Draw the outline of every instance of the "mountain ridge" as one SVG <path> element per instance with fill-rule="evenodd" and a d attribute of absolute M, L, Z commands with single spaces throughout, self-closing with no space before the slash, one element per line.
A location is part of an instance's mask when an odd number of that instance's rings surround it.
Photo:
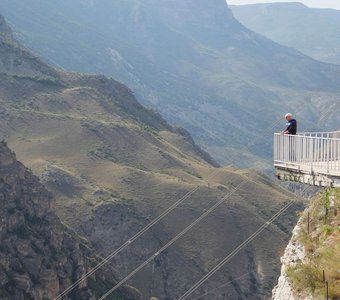
<path fill-rule="evenodd" d="M 306 128 L 318 129 L 318 120 L 327 106 L 333 106 L 339 98 L 340 67 L 318 62 L 290 48 L 284 47 L 247 29 L 234 18 L 225 1 L 200 2 L 194 7 L 191 1 L 181 1 L 180 6 L 171 1 L 142 2 L 128 1 L 53 2 L 32 1 L 30 5 L 5 0 L 1 7 L 8 15 L 22 41 L 40 55 L 70 70 L 99 73 L 111 76 L 128 85 L 143 104 L 160 112 L 170 123 L 179 125 L 187 129 L 201 147 L 208 151 L 222 164 L 234 163 L 244 167 L 251 165 L 254 158 L 269 161 L 272 137 L 267 134 L 263 142 L 244 151 L 245 142 L 256 138 L 255 131 L 267 128 L 288 110 L 299 116 L 302 131 Z M 337 119 L 337 109 L 322 123 L 325 130 L 333 130 Z M 43 28 L 38 25 L 44 21 L 45 15 L 56 21 Z M 34 20 L 27 18 L 33 6 L 40 15 Z M 58 40 L 49 40 L 50 32 L 58 32 Z M 15 4 L 21 7 L 20 13 L 14 9 Z M 254 114 L 254 109 L 260 110 L 259 114 Z M 56 10 L 61 14 L 55 15 Z"/>
<path fill-rule="evenodd" d="M 137 288 L 144 298 L 175 299 L 204 274 L 227 251 L 231 251 L 252 233 L 254 225 L 259 225 L 287 201 L 288 195 L 266 177 L 251 170 L 237 170 L 233 168 L 216 168 L 195 146 L 192 139 L 184 129 L 171 130 L 157 114 L 141 106 L 128 88 L 114 80 L 101 76 L 62 72 L 57 72 L 60 77 L 57 81 L 38 76 L 31 76 L 30 70 L 24 70 L 26 75 L 0 74 L 0 133 L 17 153 L 18 158 L 31 168 L 44 184 L 56 197 L 55 211 L 62 222 L 89 241 L 100 255 L 107 256 L 190 191 L 200 189 L 135 242 L 112 260 L 110 271 L 115 278 L 121 278 L 149 257 L 198 217 L 248 177 L 249 182 L 224 204 L 187 235 L 158 256 L 132 279 L 131 285 Z M 249 276 L 229 289 L 214 292 L 214 299 L 224 299 L 225 293 L 250 299 L 255 299 L 270 294 L 279 266 L 278 253 L 287 240 L 289 232 L 296 219 L 295 212 L 301 208 L 301 203 L 297 203 L 283 218 L 282 223 L 277 223 L 254 244 L 226 267 L 202 288 L 202 292 L 215 288 L 217 282 L 236 277 L 243 272 L 249 272 Z M 28 56 L 13 50 L 11 58 L 20 53 L 19 59 L 24 59 Z M 281 239 L 272 239 L 273 232 L 280 235 Z M 272 259 L 272 263 L 267 263 L 268 258 Z"/>
<path fill-rule="evenodd" d="M 292 47 L 318 60 L 329 63 L 340 64 L 340 50 L 337 36 L 339 35 L 339 21 L 340 11 L 332 9 L 310 8 L 302 4 L 294 5 L 294 3 L 270 3 L 268 4 L 260 4 L 240 6 L 231 6 L 235 16 L 246 26 L 255 31 L 277 42 L 287 46 Z M 279 24 L 286 23 L 284 27 Z"/>

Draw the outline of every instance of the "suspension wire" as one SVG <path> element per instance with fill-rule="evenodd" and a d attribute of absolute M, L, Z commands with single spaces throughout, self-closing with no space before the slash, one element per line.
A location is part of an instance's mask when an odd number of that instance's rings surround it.
<path fill-rule="evenodd" d="M 148 264 L 155 258 L 174 243 L 180 238 L 187 233 L 187 232 L 201 221 L 220 205 L 225 202 L 228 198 L 237 192 L 248 180 L 244 179 L 236 188 L 225 196 L 219 201 L 206 211 L 198 218 L 177 235 L 173 238 L 166 244 L 162 247 L 155 253 L 152 255 L 138 267 L 118 283 L 100 298 L 99 299 L 99 300 L 103 300 L 127 281 Z"/>
<path fill-rule="evenodd" d="M 183 202 L 187 199 L 201 187 L 197 186 L 191 190 L 167 209 L 160 215 L 142 229 L 127 241 L 106 257 L 99 263 L 89 271 L 71 285 L 56 297 L 52 300 L 59 300 L 66 296 L 70 292 L 84 280 L 93 274 L 98 270 L 108 263 L 117 255 L 135 241 L 142 235 L 146 232 L 161 220 L 169 214 Z M 215 169 L 211 173 L 206 180 L 210 180 L 216 176 L 221 169 Z M 273 129 L 282 120 L 280 119 L 276 121 L 271 125 L 267 129 L 268 131 Z M 244 147 L 239 151 L 245 151 L 251 146 L 251 142 Z M 253 140 L 258 141 L 262 139 L 264 135 L 260 136 L 256 136 Z M 230 167 L 233 165 L 229 164 L 226 168 Z"/>
<path fill-rule="evenodd" d="M 266 222 L 262 225 L 252 234 L 244 241 L 238 246 L 221 261 L 212 269 L 196 283 L 179 298 L 176 300 L 184 300 L 200 287 L 204 283 L 213 275 L 218 271 L 244 248 L 265 230 L 269 226 L 276 220 L 288 209 L 297 201 L 293 199 L 286 204 Z M 301 192 L 303 193 L 312 186 L 308 186 Z"/>
<path fill-rule="evenodd" d="M 267 222 L 264 224 L 259 228 L 247 239 L 242 243 L 227 256 L 201 279 L 195 284 L 179 298 L 177 300 L 181 300 L 185 299 L 201 286 L 202 284 L 218 271 L 232 258 L 237 254 L 246 246 L 252 241 L 261 233 L 263 232 L 263 230 L 267 228 L 269 224 L 276 220 L 279 216 L 291 206 L 295 201 L 291 201 L 287 204 Z"/>
<path fill-rule="evenodd" d="M 278 218 L 284 212 L 297 201 L 293 199 L 298 197 L 294 194 L 295 197 L 290 201 L 282 208 L 268 221 L 261 226 L 247 239 L 236 248 L 219 263 L 184 294 L 176 300 L 183 300 L 185 299 L 196 290 L 207 280 L 226 264 L 229 261 L 260 234 Z M 330 106 L 319 119 L 319 122 L 325 118 L 330 110 L 334 107 Z M 299 193 L 303 195 L 311 186 L 310 184 Z"/>
<path fill-rule="evenodd" d="M 218 202 L 207 211 L 203 214 L 191 224 L 187 227 L 164 246 L 158 251 L 151 256 L 143 263 L 124 278 L 117 284 L 101 297 L 99 300 L 103 300 L 104 299 L 117 289 L 128 280 L 131 278 L 138 272 L 143 268 L 163 251 L 173 244 L 176 241 L 193 227 L 209 214 L 216 208 L 220 205 L 227 199 L 235 192 L 245 183 L 249 181 L 249 179 L 246 179 L 240 183 L 235 189 L 234 191 L 230 193 L 220 201 Z M 261 232 L 269 226 L 272 222 L 269 223 L 267 222 L 265 227 Z M 331 107 L 326 111 L 328 112 L 331 108 Z M 295 200 L 291 203 L 291 205 L 293 204 Z M 325 112 L 324 117 L 326 114 Z"/>
<path fill-rule="evenodd" d="M 246 183 L 251 180 L 248 178 L 244 178 L 244 180 L 239 183 L 234 190 L 230 192 L 206 211 L 198 218 L 194 222 L 189 225 L 172 239 L 166 244 L 157 251 L 135 269 L 129 274 L 125 277 L 106 293 L 100 298 L 97 300 L 103 300 L 115 291 L 142 269 L 165 250 L 169 247 L 179 239 L 211 213 L 219 206 L 238 191 Z M 266 228 L 267 227 L 272 224 L 267 224 Z M 291 205 L 294 203 L 292 201 Z"/>
<path fill-rule="evenodd" d="M 197 300 L 202 298 L 216 291 L 226 287 L 235 282 L 239 281 L 254 272 L 252 271 L 248 271 L 250 272 L 247 272 L 242 275 L 227 282 L 222 284 L 223 285 L 218 286 L 215 288 L 209 290 L 203 294 L 202 294 L 197 297 L 191 300 Z M 276 259 L 272 259 L 268 261 L 265 262 L 270 263 L 275 262 L 278 260 Z"/>
<path fill-rule="evenodd" d="M 66 296 L 69 293 L 88 277 L 94 274 L 98 270 L 107 264 L 117 255 L 135 241 L 152 227 L 169 214 L 183 202 L 189 198 L 193 194 L 200 189 L 200 186 L 196 186 L 196 187 L 189 191 L 181 198 L 172 205 L 161 214 L 133 236 L 119 247 L 106 257 L 99 263 L 89 271 L 77 280 L 61 293 L 52 300 L 59 300 Z M 205 180 L 211 180 L 217 176 L 218 172 L 222 171 L 222 169 L 214 169 Z M 277 120 L 269 127 L 268 131 L 273 129 L 281 120 Z M 239 151 L 246 151 L 249 146 L 247 145 Z M 257 136 L 253 139 L 257 141 L 261 140 L 261 136 L 259 137 Z M 224 168 L 232 167 L 232 164 L 230 164 Z"/>
<path fill-rule="evenodd" d="M 245 273 L 239 277 L 236 278 L 230 281 L 208 291 L 193 299 L 191 300 L 195 300 L 200 299 L 218 290 L 230 285 L 232 283 L 238 281 L 243 278 L 252 273 L 252 271 Z M 272 259 L 274 260 L 270 260 L 269 262 L 273 262 L 278 260 L 276 259 Z"/>
<path fill-rule="evenodd" d="M 118 283 L 100 298 L 98 300 L 103 300 L 111 294 L 142 269 L 147 265 L 155 258 L 174 243 L 202 220 L 220 205 L 224 202 L 231 196 L 235 194 L 244 184 L 248 182 L 252 182 L 256 184 L 260 183 L 245 176 L 243 180 L 232 192 L 229 193 L 218 202 L 214 205 L 208 210 L 206 211 L 197 219 L 171 240 L 151 256 L 138 267 Z M 288 190 L 283 190 L 286 192 L 296 197 L 298 196 L 292 192 Z M 250 213 L 254 216 L 260 219 L 260 217 L 253 213 Z M 273 228 L 282 234 L 282 231 L 278 231 L 276 227 Z M 267 227 L 272 224 L 271 222 Z M 262 216 L 261 218 L 262 222 L 263 220 Z"/>
<path fill-rule="evenodd" d="M 251 211 L 247 211 L 247 213 L 251 215 L 261 221 L 265 221 L 265 219 L 261 215 Z M 281 235 L 287 236 L 287 234 L 281 230 L 276 227 L 278 226 L 271 225 L 271 228 L 275 230 L 275 231 Z M 250 177 L 242 175 L 242 177 L 248 179 L 248 182 L 253 183 L 259 185 L 261 185 L 261 182 L 255 180 L 250 178 Z M 293 197 L 297 197 L 297 195 L 292 192 L 288 191 L 290 190 L 284 190 L 282 187 L 283 191 L 290 193 Z M 283 240 L 280 236 L 279 238 L 283 243 Z"/>
<path fill-rule="evenodd" d="M 210 290 L 203 294 L 193 299 L 194 300 L 200 299 L 212 293 L 213 292 L 228 286 L 231 284 L 244 278 L 253 272 L 250 272 L 252 271 L 245 273 L 242 275 L 221 285 L 211 290 Z"/>
<path fill-rule="evenodd" d="M 182 197 L 168 208 L 161 214 L 156 218 L 148 224 L 133 236 L 105 258 L 88 272 L 81 277 L 61 293 L 56 297 L 55 296 L 54 300 L 59 300 L 66 296 L 70 292 L 84 280 L 93 274 L 102 267 L 108 263 L 111 259 L 117 255 L 131 244 L 147 231 L 161 220 L 176 208 L 180 204 L 186 200 L 200 188 L 200 186 L 196 186 L 196 187 L 188 192 Z M 215 170 L 208 177 L 208 181 L 215 177 L 219 173 Z"/>

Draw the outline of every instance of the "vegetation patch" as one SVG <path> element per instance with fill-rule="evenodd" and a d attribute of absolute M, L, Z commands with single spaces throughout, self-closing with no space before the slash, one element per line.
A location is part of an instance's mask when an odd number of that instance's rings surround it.
<path fill-rule="evenodd" d="M 305 248 L 306 254 L 306 260 L 288 268 L 287 274 L 292 283 L 294 290 L 302 295 L 312 295 L 318 299 L 326 296 L 326 284 L 328 284 L 328 293 L 329 299 L 340 299 L 340 276 L 339 272 L 340 268 L 340 214 L 339 216 L 340 189 L 325 189 L 314 199 L 309 208 L 302 216 L 301 228 L 297 239 L 302 243 Z"/>
<path fill-rule="evenodd" d="M 59 80 L 60 79 L 49 77 L 34 76 L 20 75 L 11 75 L 16 79 L 23 79 L 32 81 L 37 83 L 46 85 L 50 87 L 61 87 L 65 88 L 67 86 Z"/>
<path fill-rule="evenodd" d="M 200 174 L 193 170 L 186 170 L 186 174 L 187 172 L 188 174 L 197 178 L 202 179 L 202 176 Z"/>

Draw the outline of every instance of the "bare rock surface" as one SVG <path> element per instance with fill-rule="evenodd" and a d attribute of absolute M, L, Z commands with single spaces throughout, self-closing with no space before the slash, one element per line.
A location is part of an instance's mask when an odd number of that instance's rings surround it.
<path fill-rule="evenodd" d="M 314 298 L 306 297 L 302 297 L 293 292 L 293 288 L 289 279 L 286 272 L 289 267 L 295 265 L 300 262 L 304 262 L 306 256 L 304 246 L 297 240 L 297 236 L 301 225 L 299 221 L 293 231 L 292 237 L 290 241 L 285 250 L 284 254 L 281 258 L 282 267 L 281 268 L 281 274 L 278 280 L 277 286 L 273 289 L 273 293 L 272 300 L 311 300 Z"/>
<path fill-rule="evenodd" d="M 0 233 L 0 300 L 21 300 L 32 299 L 36 300 L 53 299 L 60 293 L 89 270 L 91 263 L 95 263 L 96 259 L 88 245 L 84 244 L 77 236 L 63 225 L 53 210 L 54 199 L 52 195 L 29 170 L 16 160 L 15 154 L 9 149 L 5 143 L 1 141 L 0 146 L 0 218 L 1 222 Z M 99 274 L 96 278 L 85 280 L 71 293 L 64 299 L 96 299 L 98 287 L 104 283 L 103 275 Z M 124 299 L 136 299 L 135 296 L 126 291 Z"/>

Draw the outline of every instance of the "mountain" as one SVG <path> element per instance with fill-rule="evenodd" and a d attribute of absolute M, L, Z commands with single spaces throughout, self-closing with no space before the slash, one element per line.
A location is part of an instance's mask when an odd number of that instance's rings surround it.
<path fill-rule="evenodd" d="M 269 3 L 267 4 L 243 5 L 230 7 L 238 20 L 243 24 L 252 30 L 265 36 L 283 45 L 297 49 L 303 53 L 312 57 L 317 60 L 340 65 L 340 10 L 326 9 L 310 8 L 300 3 Z"/>
<path fill-rule="evenodd" d="M 4 300 L 15 299 L 19 300 L 30 299 L 53 299 L 80 277 L 89 271 L 92 265 L 100 261 L 86 241 L 81 239 L 73 232 L 62 224 L 53 209 L 55 198 L 43 187 L 38 178 L 33 175 L 30 171 L 17 161 L 15 155 L 4 142 L 0 142 L 0 215 L 2 222 L 0 233 L 1 242 L 0 249 L 0 298 Z M 80 287 L 70 294 L 66 299 L 96 299 L 102 291 L 108 288 L 115 281 L 106 279 L 103 272 L 98 272 L 97 276 L 83 281 Z M 135 291 L 125 289 L 110 298 L 112 299 L 140 299 Z"/>
<path fill-rule="evenodd" d="M 169 125 L 160 115 L 140 105 L 129 89 L 116 81 L 100 75 L 87 75 L 56 70 L 37 58 L 17 42 L 8 32 L 8 27 L 2 23 L 0 38 L 1 67 L 0 82 L 0 134 L 16 152 L 19 159 L 24 162 L 56 197 L 54 209 L 61 221 L 79 235 L 87 239 L 97 253 L 106 256 L 167 209 L 181 197 L 196 187 L 200 188 L 166 217 L 113 259 L 107 271 L 116 280 L 123 278 L 220 199 L 233 190 L 246 178 L 250 178 L 246 185 L 217 210 L 165 251 L 161 253 L 146 267 L 134 276 L 129 283 L 141 293 L 142 298 L 175 299 L 183 293 L 226 253 L 230 252 L 284 204 L 292 197 L 266 177 L 252 170 L 238 170 L 234 168 L 220 168 L 209 155 L 198 147 L 186 130 Z M 228 287 L 215 290 L 211 295 L 216 300 L 229 298 L 250 299 L 261 299 L 269 295 L 277 277 L 279 269 L 279 254 L 287 242 L 292 225 L 296 222 L 296 211 L 303 207 L 298 201 L 283 217 L 202 288 L 199 292 L 204 293 L 212 290 L 222 283 L 246 274 L 242 280 Z"/>
<path fill-rule="evenodd" d="M 246 167 L 257 161 L 267 163 L 271 155 L 272 132 L 265 130 L 280 118 L 288 111 L 293 112 L 299 118 L 300 130 L 333 130 L 339 123 L 340 75 L 340 67 L 316 61 L 292 49 L 280 45 L 246 28 L 236 20 L 224 0 L 205 1 L 201 0 L 116 0 L 88 0 L 56 1 L 30 0 L 25 2 L 17 0 L 3 0 L 0 4 L 0 9 L 8 18 L 18 38 L 28 47 L 49 61 L 68 70 L 105 74 L 111 76 L 129 86 L 142 103 L 160 112 L 170 123 L 182 126 L 189 130 L 197 142 L 222 164 L 231 163 Z M 248 147 L 248 142 L 256 138 L 261 134 L 264 140 Z M 319 121 L 327 108 L 333 108 L 326 117 Z"/>

